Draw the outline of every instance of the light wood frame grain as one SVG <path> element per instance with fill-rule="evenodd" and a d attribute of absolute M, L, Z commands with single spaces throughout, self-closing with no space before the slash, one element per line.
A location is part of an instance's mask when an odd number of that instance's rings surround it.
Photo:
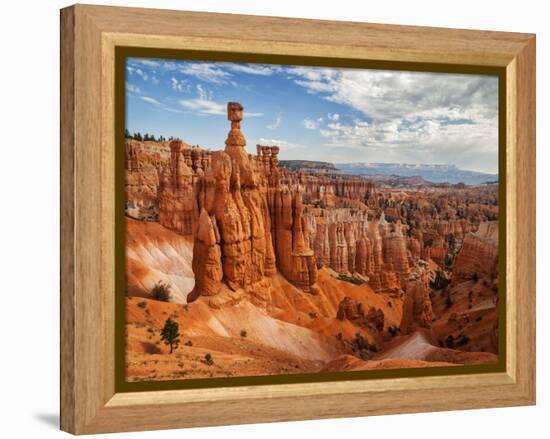
<path fill-rule="evenodd" d="M 260 422 L 535 404 L 535 36 L 527 34 L 460 30 L 158 10 L 78 5 L 61 10 L 61 429 L 76 434 Z M 114 112 L 114 55 L 116 46 L 155 47 L 211 51 L 308 56 L 502 67 L 506 72 L 506 320 L 506 371 L 501 373 L 334 382 L 290 384 L 127 393 L 116 393 L 114 379 Z"/>

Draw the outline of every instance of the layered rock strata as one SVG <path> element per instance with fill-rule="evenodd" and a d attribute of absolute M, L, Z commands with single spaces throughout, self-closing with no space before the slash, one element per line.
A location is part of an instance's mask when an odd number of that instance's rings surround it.
<path fill-rule="evenodd" d="M 421 275 L 416 277 L 412 276 L 407 282 L 404 295 L 402 319 L 400 325 L 400 329 L 403 334 L 407 334 L 419 328 L 430 328 L 433 316 L 432 307 L 430 296 L 429 280 L 426 272 L 423 272 Z"/>
<path fill-rule="evenodd" d="M 498 221 L 480 223 L 477 232 L 467 234 L 461 247 L 457 255 L 452 272 L 452 280 L 451 284 L 455 285 L 461 282 L 482 277 L 495 278 L 498 272 Z"/>

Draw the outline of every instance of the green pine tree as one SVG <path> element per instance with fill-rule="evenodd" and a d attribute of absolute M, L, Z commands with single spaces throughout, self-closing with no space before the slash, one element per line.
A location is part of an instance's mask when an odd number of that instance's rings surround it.
<path fill-rule="evenodd" d="M 161 338 L 167 346 L 170 346 L 170 354 L 172 354 L 174 348 L 178 348 L 180 340 L 179 339 L 180 336 L 179 331 L 179 324 L 175 321 L 170 318 L 168 318 L 165 323 L 164 327 L 161 331 Z"/>

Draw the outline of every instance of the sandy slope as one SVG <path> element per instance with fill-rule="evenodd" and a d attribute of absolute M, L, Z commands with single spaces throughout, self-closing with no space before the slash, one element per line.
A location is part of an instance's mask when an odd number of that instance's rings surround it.
<path fill-rule="evenodd" d="M 437 319 L 432 326 L 432 330 L 437 336 L 439 340 L 444 340 L 450 335 L 458 338 L 462 333 L 468 337 L 468 342 L 460 347 L 460 350 L 498 353 L 498 339 L 497 335 L 498 321 L 498 311 L 497 296 L 492 286 L 484 280 L 479 280 L 478 282 L 468 281 L 456 285 L 452 290 L 453 305 L 448 309 L 445 305 L 445 298 L 437 293 L 432 300 Z"/>
<path fill-rule="evenodd" d="M 352 355 L 341 355 L 330 362 L 321 370 L 327 372 L 350 371 L 375 370 L 407 368 L 435 367 L 442 366 L 456 366 L 456 364 L 444 362 L 418 360 L 416 359 L 401 359 L 403 358 L 394 359 L 372 360 L 364 361 Z"/>
<path fill-rule="evenodd" d="M 458 364 L 479 364 L 496 363 L 498 359 L 495 354 L 483 352 L 467 352 L 434 346 L 432 338 L 428 331 L 417 331 L 406 336 L 398 337 L 391 343 L 380 353 L 371 357 L 374 360 L 402 359 L 427 361 L 434 362 L 442 362 Z"/>
<path fill-rule="evenodd" d="M 191 265 L 193 248 L 193 244 L 179 235 L 164 228 L 157 223 L 146 223 L 127 218 L 126 222 L 127 250 L 127 269 L 128 289 L 130 294 L 146 296 L 155 284 L 160 280 L 170 285 L 174 301 L 178 303 L 186 303 L 186 296 L 192 289 L 194 285 L 194 277 Z"/>
<path fill-rule="evenodd" d="M 174 374 L 182 369 L 178 364 L 183 362 L 187 370 L 192 364 L 191 376 L 206 377 L 215 372 L 224 376 L 254 374 L 283 373 L 318 370 L 324 363 L 340 353 L 336 339 L 324 336 L 302 327 L 272 318 L 246 300 L 225 309 L 213 309 L 204 301 L 186 305 L 160 302 L 136 297 L 127 299 L 127 369 L 129 377 L 135 379 L 152 374 L 151 369 L 160 370 L 158 364 L 162 365 L 162 374 L 155 379 L 174 379 Z M 172 356 L 168 354 L 169 350 L 160 340 L 160 330 L 168 317 L 175 319 L 180 325 L 181 345 Z M 211 353 L 215 360 L 216 368 L 202 362 L 206 353 Z M 184 346 L 190 340 L 193 346 Z M 246 337 L 240 334 L 246 330 Z"/>

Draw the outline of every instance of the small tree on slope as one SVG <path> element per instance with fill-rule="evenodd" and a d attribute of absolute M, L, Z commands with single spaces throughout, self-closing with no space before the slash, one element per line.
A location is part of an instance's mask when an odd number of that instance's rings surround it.
<path fill-rule="evenodd" d="M 170 318 L 168 318 L 165 323 L 164 327 L 161 331 L 161 340 L 163 340 L 166 345 L 170 346 L 170 354 L 172 354 L 174 348 L 178 348 L 180 340 L 179 339 L 180 336 L 179 331 L 179 324 L 175 321 Z"/>

